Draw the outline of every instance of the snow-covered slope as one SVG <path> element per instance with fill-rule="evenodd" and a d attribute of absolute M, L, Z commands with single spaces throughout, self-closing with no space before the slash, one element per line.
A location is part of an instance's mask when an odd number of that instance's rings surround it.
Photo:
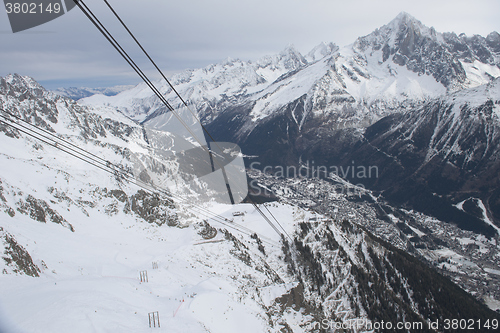
<path fill-rule="evenodd" d="M 471 317 L 483 320 L 496 316 L 449 281 L 400 251 L 383 244 L 360 227 L 284 203 L 274 203 L 266 205 L 292 239 L 276 234 L 251 204 L 230 206 L 213 202 L 204 206 L 213 213 L 193 208 L 204 203 L 193 195 L 190 205 L 174 205 L 170 197 L 144 190 L 113 174 L 109 174 L 59 150 L 55 146 L 42 143 L 3 123 L 0 129 L 0 238 L 1 242 L 0 279 L 1 329 L 8 332 L 86 332 L 91 331 L 150 332 L 148 313 L 159 311 L 161 331 L 176 332 L 282 332 L 312 332 L 324 319 L 336 326 L 357 319 L 367 322 L 413 320 L 422 322 L 453 317 Z M 15 115 L 126 169 L 138 160 L 158 161 L 158 155 L 143 152 L 154 145 L 155 140 L 145 140 L 142 128 L 112 109 L 83 107 L 73 101 L 48 92 L 30 78 L 13 75 L 0 80 L 0 102 L 3 109 Z M 414 280 L 411 268 L 419 268 L 419 280 Z"/>

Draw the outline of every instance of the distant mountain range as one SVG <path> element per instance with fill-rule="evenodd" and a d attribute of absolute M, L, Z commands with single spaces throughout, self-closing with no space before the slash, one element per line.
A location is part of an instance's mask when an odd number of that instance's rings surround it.
<path fill-rule="evenodd" d="M 113 96 L 123 91 L 128 90 L 134 87 L 133 85 L 117 85 L 119 86 L 97 88 L 79 87 L 58 88 L 52 91 L 59 95 L 68 97 L 75 100 L 78 100 L 82 98 L 89 97 L 96 94 L 101 94 L 107 96 Z"/>

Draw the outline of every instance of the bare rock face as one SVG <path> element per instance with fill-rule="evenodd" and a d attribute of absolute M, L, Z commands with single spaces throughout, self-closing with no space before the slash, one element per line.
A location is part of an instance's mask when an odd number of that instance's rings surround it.
<path fill-rule="evenodd" d="M 48 221 L 55 223 L 60 224 L 68 228 L 72 231 L 74 231 L 73 226 L 63 217 L 56 211 L 51 208 L 44 200 L 37 199 L 30 195 L 29 194 L 25 201 L 21 199 L 19 206 L 17 210 L 21 213 L 27 215 L 31 218 L 39 222 L 45 223 Z"/>
<path fill-rule="evenodd" d="M 39 277 L 39 274 L 41 271 L 34 263 L 29 253 L 20 245 L 16 241 L 13 236 L 4 231 L 2 227 L 0 227 L 0 240 L 4 245 L 4 250 L 2 258 L 9 267 L 12 268 L 13 272 L 17 274 L 25 274 L 34 277 Z M 6 270 L 3 271 L 6 273 Z"/>
<path fill-rule="evenodd" d="M 162 198 L 158 195 L 149 193 L 143 190 L 139 190 L 138 192 L 130 197 L 125 207 L 125 211 L 131 210 L 132 211 L 149 223 L 154 223 L 158 225 L 166 224 L 170 226 L 174 226 L 178 224 L 178 220 L 174 210 L 175 207 L 172 202 L 173 201 Z"/>
<path fill-rule="evenodd" d="M 213 239 L 217 234 L 218 233 L 216 228 L 212 227 L 205 219 L 203 222 L 199 224 L 198 229 L 198 234 L 203 237 L 202 238 L 206 240 Z"/>

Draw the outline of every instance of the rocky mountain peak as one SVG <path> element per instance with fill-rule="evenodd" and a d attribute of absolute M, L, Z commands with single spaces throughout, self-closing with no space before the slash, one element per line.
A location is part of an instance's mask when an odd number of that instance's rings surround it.
<path fill-rule="evenodd" d="M 486 37 L 486 41 L 492 50 L 498 54 L 500 54 L 500 34 L 498 33 L 499 32 L 493 31 Z"/>
<path fill-rule="evenodd" d="M 223 60 L 220 64 L 222 66 L 233 66 L 238 63 L 241 63 L 241 60 L 237 58 L 236 59 L 230 58 L 232 57 L 227 57 L 227 58 Z"/>
<path fill-rule="evenodd" d="M 336 44 L 329 42 L 331 43 L 326 43 L 322 42 L 311 50 L 305 57 L 308 62 L 313 62 L 333 53 L 338 52 L 339 48 Z"/>
<path fill-rule="evenodd" d="M 423 28 L 426 28 L 422 23 L 413 16 L 405 11 L 401 11 L 388 25 L 389 26 L 396 27 L 407 26 L 411 26 L 411 25 Z"/>
<path fill-rule="evenodd" d="M 434 28 L 429 28 L 407 13 L 402 12 L 395 19 L 368 35 L 360 38 L 354 43 L 353 48 L 355 52 L 371 55 L 378 55 L 380 64 L 389 61 L 397 65 L 406 67 L 410 71 L 423 75 L 433 76 L 435 80 L 449 89 L 456 90 L 463 86 L 467 78 L 466 72 L 453 50 L 450 50 L 444 39 L 443 34 L 436 32 Z"/>
<path fill-rule="evenodd" d="M 384 47 L 396 51 L 401 50 L 401 53 L 410 56 L 416 51 L 419 45 L 430 42 L 437 42 L 441 39 L 439 34 L 432 28 L 427 27 L 418 20 L 406 12 L 401 12 L 397 17 L 387 24 L 376 30 L 367 36 L 359 38 L 355 44 L 363 51 L 370 47 L 376 50 Z M 387 59 L 388 56 L 386 51 L 384 51 L 384 59 Z"/>
<path fill-rule="evenodd" d="M 486 38 L 486 40 L 490 43 L 500 43 L 500 34 L 498 32 L 494 31 L 493 30 Z"/>
<path fill-rule="evenodd" d="M 281 62 L 283 62 L 286 69 L 291 70 L 293 70 L 301 67 L 307 65 L 307 61 L 302 55 L 294 46 L 295 45 L 290 44 L 282 51 L 281 51 L 279 55 Z"/>
<path fill-rule="evenodd" d="M 46 91 L 40 84 L 30 77 L 20 75 L 15 73 L 7 75 L 5 78 L 0 78 L 0 92 L 4 94 L 8 94 L 14 96 L 21 94 L 26 94 L 27 92 L 40 98 Z"/>
<path fill-rule="evenodd" d="M 399 35 L 411 32 L 419 34 L 424 31 L 426 27 L 419 21 L 410 15 L 404 12 L 403 12 L 387 24 L 381 27 L 376 29 L 371 33 L 357 39 L 354 45 L 358 48 L 363 51 L 371 46 L 378 49 L 377 45 L 389 44 L 389 46 L 394 47 L 398 44 L 396 42 Z"/>

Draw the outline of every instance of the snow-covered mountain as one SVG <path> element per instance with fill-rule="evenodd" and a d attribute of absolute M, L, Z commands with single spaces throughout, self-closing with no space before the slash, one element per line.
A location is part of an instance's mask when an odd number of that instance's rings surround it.
<path fill-rule="evenodd" d="M 493 78 L 500 76 L 500 36 L 497 32 L 493 32 L 486 38 L 476 35 L 472 37 L 468 37 L 462 34 L 458 37 L 455 33 L 437 33 L 434 28 L 429 28 L 408 14 L 403 12 L 387 25 L 375 30 L 372 34 L 358 39 L 352 46 L 356 53 L 369 57 L 375 56 L 375 60 L 386 65 L 388 69 L 398 70 L 401 66 L 421 76 L 429 76 L 451 91 L 475 86 L 487 83 Z M 397 64 L 399 67 L 391 67 Z"/>
<path fill-rule="evenodd" d="M 49 332 L 60 331 L 85 332 L 91 330 L 149 332 L 148 313 L 159 311 L 161 329 L 176 332 L 229 332 L 237 330 L 247 332 L 309 332 L 321 330 L 318 325 L 351 325 L 357 319 L 365 323 L 411 321 L 423 323 L 450 318 L 473 318 L 482 322 L 498 316 L 447 279 L 417 260 L 383 242 L 347 220 L 340 221 L 287 203 L 273 203 L 266 206 L 292 239 L 276 234 L 250 204 L 230 206 L 214 202 L 203 205 L 214 213 L 194 207 L 204 202 L 194 195 L 188 204 L 179 204 L 170 196 L 145 190 L 114 173 L 110 174 L 62 151 L 61 144 L 47 144 L 26 135 L 31 124 L 43 129 L 48 143 L 50 133 L 116 165 L 122 170 L 136 169 L 136 163 L 157 165 L 144 169 L 175 177 L 179 160 L 162 164 L 155 147 L 156 138 L 170 134 L 151 130 L 145 134 L 144 128 L 111 108 L 82 106 L 70 99 L 48 92 L 31 78 L 13 75 L 0 79 L 0 107 L 12 115 L 2 115 L 13 120 L 15 116 L 27 122 L 16 121 L 17 129 L 13 129 L 3 117 L 0 128 L 0 236 L 2 246 L 0 298 L 3 331 Z M 364 326 L 351 328 L 354 333 L 369 329 Z M 178 187 L 189 190 L 194 184 Z"/>
<path fill-rule="evenodd" d="M 367 36 L 358 38 L 353 44 L 340 48 L 332 44 L 320 44 L 304 57 L 290 45 L 278 55 L 265 57 L 254 63 L 231 59 L 200 69 L 186 71 L 173 76 L 171 82 L 185 99 L 191 102 L 206 124 L 210 124 L 218 117 L 237 108 L 245 121 L 239 125 L 238 137 L 247 136 L 259 124 L 281 114 L 288 108 L 294 108 L 293 119 L 301 129 L 306 121 L 320 120 L 338 128 L 355 127 L 366 127 L 398 107 L 409 104 L 414 105 L 450 91 L 481 85 L 500 75 L 500 35 L 494 31 L 486 38 L 479 36 L 469 37 L 452 33 L 439 33 L 427 27 L 407 13 L 401 13 L 394 20 Z M 136 120 L 142 121 L 164 108 L 146 85 L 141 84 L 133 89 L 110 97 L 97 95 L 84 99 L 84 104 L 97 105 L 110 105 Z M 159 80 L 160 90 L 174 106 L 180 103 L 167 85 Z"/>

